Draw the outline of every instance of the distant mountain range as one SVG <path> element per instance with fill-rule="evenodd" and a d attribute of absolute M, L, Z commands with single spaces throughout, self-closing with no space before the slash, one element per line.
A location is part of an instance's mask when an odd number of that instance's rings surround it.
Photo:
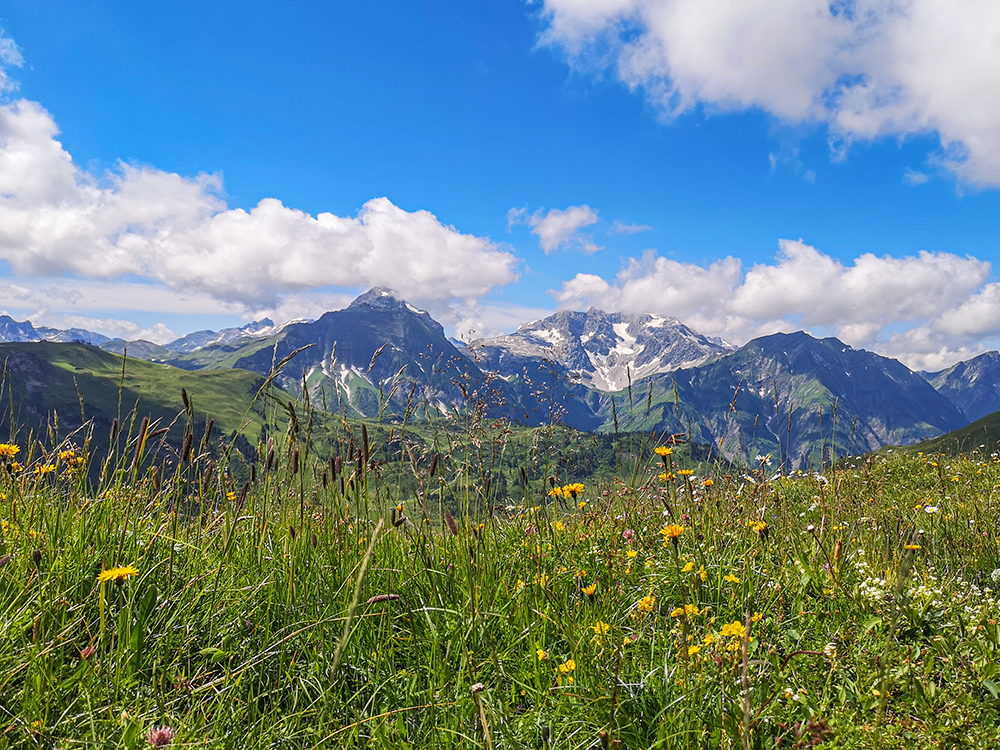
<path fill-rule="evenodd" d="M 127 342 L 78 329 L 59 331 L 0 316 L 0 341 L 79 341 L 110 351 L 190 370 L 245 369 L 265 376 L 275 362 L 301 348 L 279 383 L 286 389 L 321 399 L 327 409 L 353 416 L 400 418 L 408 409 L 415 418 L 461 412 L 471 404 L 486 414 L 531 424 L 559 421 L 585 431 L 650 430 L 682 432 L 732 458 L 769 454 L 787 469 L 808 466 L 844 453 L 866 452 L 888 444 L 909 444 L 957 429 L 1000 409 L 1000 353 L 990 352 L 937 373 L 916 373 L 895 360 L 852 348 L 834 338 L 817 339 L 803 332 L 760 337 L 740 347 L 703 335 L 672 318 L 598 311 L 561 312 L 524 325 L 512 334 L 456 346 L 436 320 L 387 289 L 375 287 L 343 309 L 327 313 L 315 321 L 294 321 L 279 326 L 266 319 L 238 328 L 196 332 L 161 346 L 144 341 Z"/>

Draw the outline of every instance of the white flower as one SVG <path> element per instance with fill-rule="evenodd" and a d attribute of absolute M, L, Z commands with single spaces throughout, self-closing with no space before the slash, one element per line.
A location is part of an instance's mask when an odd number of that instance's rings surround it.
<path fill-rule="evenodd" d="M 939 508 L 937 506 L 929 505 L 925 505 L 923 509 L 925 513 L 930 514 L 934 514 L 939 512 Z"/>

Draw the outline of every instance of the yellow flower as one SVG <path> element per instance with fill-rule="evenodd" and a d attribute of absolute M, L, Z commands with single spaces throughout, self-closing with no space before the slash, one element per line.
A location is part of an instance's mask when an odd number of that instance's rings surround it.
<path fill-rule="evenodd" d="M 0 457 L 13 458 L 18 453 L 20 449 L 16 444 L 5 443 L 0 445 Z"/>
<path fill-rule="evenodd" d="M 544 587 L 547 585 L 549 578 L 545 573 L 536 576 L 536 582 L 539 586 Z"/>
<path fill-rule="evenodd" d="M 677 474 L 681 476 L 691 476 L 695 473 L 694 472 L 693 470 L 685 469 L 681 469 L 683 470 L 678 470 Z"/>
<path fill-rule="evenodd" d="M 740 583 L 740 579 L 734 575 L 731 574 L 724 577 L 725 581 L 736 584 Z"/>
<path fill-rule="evenodd" d="M 763 614 L 759 612 L 755 612 L 752 617 L 751 619 L 753 622 L 757 622 L 761 620 L 763 618 Z"/>
<path fill-rule="evenodd" d="M 688 563 L 684 565 L 682 569 L 682 573 L 688 573 L 692 571 L 694 567 L 694 563 L 692 562 L 688 562 Z"/>
<path fill-rule="evenodd" d="M 664 538 L 664 540 L 673 540 L 680 536 L 684 531 L 684 526 L 677 524 L 671 524 L 661 529 L 660 533 Z"/>
<path fill-rule="evenodd" d="M 652 595 L 647 595 L 637 603 L 637 610 L 642 613 L 650 613 L 654 609 L 656 598 Z"/>
<path fill-rule="evenodd" d="M 41 476 L 54 472 L 56 467 L 51 464 L 45 464 L 34 467 L 34 474 Z"/>
<path fill-rule="evenodd" d="M 564 486 L 563 489 L 564 494 L 568 493 L 574 498 L 579 494 L 583 492 L 585 488 L 583 483 L 573 483 Z"/>
<path fill-rule="evenodd" d="M 575 660 L 571 658 L 557 666 L 559 670 L 562 674 L 566 675 L 574 671 L 576 668 Z"/>
<path fill-rule="evenodd" d="M 583 593 L 589 597 L 593 597 L 596 591 L 597 587 L 597 583 L 596 582 L 592 584 L 581 589 L 582 593 Z"/>
<path fill-rule="evenodd" d="M 543 649 L 540 648 L 536 650 L 536 656 L 539 661 L 545 661 L 548 657 L 548 653 Z"/>
<path fill-rule="evenodd" d="M 698 572 L 698 574 L 702 582 L 706 581 L 708 576 L 706 569 L 702 565 Z"/>
<path fill-rule="evenodd" d="M 729 637 L 742 639 L 746 633 L 746 629 L 743 623 L 738 621 L 734 621 L 723 626 L 720 632 L 723 637 Z"/>
<path fill-rule="evenodd" d="M 693 656 L 698 653 L 701 649 L 701 647 L 697 645 L 692 645 L 688 647 L 688 656 Z"/>
<path fill-rule="evenodd" d="M 563 531 L 565 527 L 564 525 L 561 521 L 557 521 L 554 523 L 554 527 L 556 531 Z"/>
<path fill-rule="evenodd" d="M 627 552 L 627 556 L 629 559 L 633 559 L 637 557 L 638 553 L 636 550 L 630 550 Z"/>
<path fill-rule="evenodd" d="M 706 478 L 702 483 L 704 487 L 710 487 L 714 485 L 714 480 L 710 478 Z"/>
<path fill-rule="evenodd" d="M 578 503 L 578 509 L 582 509 L 588 504 L 587 501 L 583 500 Z"/>
<path fill-rule="evenodd" d="M 122 567 L 117 567 L 102 571 L 98 576 L 98 581 L 102 582 L 113 581 L 123 581 L 132 575 L 136 575 L 140 572 L 136 567 L 130 565 Z"/>
<path fill-rule="evenodd" d="M 922 546 L 918 544 L 906 544 L 904 548 L 907 550 L 918 550 L 922 549 Z"/>
<path fill-rule="evenodd" d="M 663 457 L 673 454 L 673 449 L 668 447 L 660 446 L 655 449 L 656 454 Z"/>
<path fill-rule="evenodd" d="M 677 607 L 672 611 L 670 616 L 674 618 L 690 616 L 697 616 L 700 612 L 697 606 L 693 604 L 689 604 L 682 607 Z"/>
<path fill-rule="evenodd" d="M 606 635 L 609 631 L 611 626 L 607 623 L 602 621 L 598 621 L 595 625 L 592 626 L 592 630 L 599 636 Z"/>
<path fill-rule="evenodd" d="M 669 481 L 677 477 L 673 472 L 669 473 L 661 473 L 657 477 L 663 481 Z"/>
<path fill-rule="evenodd" d="M 551 489 L 548 494 L 550 496 L 559 497 L 563 497 L 563 488 L 560 486 L 556 486 Z"/>

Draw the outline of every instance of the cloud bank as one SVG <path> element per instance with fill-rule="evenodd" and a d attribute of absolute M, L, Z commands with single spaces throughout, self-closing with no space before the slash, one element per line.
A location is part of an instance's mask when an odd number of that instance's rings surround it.
<path fill-rule="evenodd" d="M 676 317 L 701 332 L 741 344 L 754 337 L 780 331 L 804 329 L 819 335 L 835 335 L 849 344 L 898 358 L 914 368 L 937 369 L 984 351 L 983 342 L 1000 337 L 1000 284 L 988 282 L 991 264 L 971 257 L 925 252 L 902 258 L 864 254 L 847 265 L 800 241 L 781 240 L 774 264 L 755 264 L 747 271 L 740 260 L 729 256 L 706 267 L 658 256 L 650 250 L 641 260 L 629 258 L 613 283 L 593 274 L 579 274 L 551 293 L 563 307 L 593 307 L 631 312 L 652 312 Z"/>
<path fill-rule="evenodd" d="M 58 129 L 50 114 L 37 103 L 22 100 L 0 105 L 0 256 L 20 277 L 70 275 L 84 279 L 143 278 L 186 293 L 199 293 L 252 310 L 278 307 L 286 295 L 329 286 L 346 287 L 390 286 L 411 299 L 427 302 L 477 298 L 518 277 L 516 256 L 488 239 L 462 233 L 425 211 L 407 212 L 381 197 L 366 202 L 356 216 L 340 217 L 326 212 L 314 217 L 268 197 L 249 211 L 228 208 L 222 196 L 222 179 L 217 175 L 203 174 L 190 178 L 148 167 L 123 163 L 99 176 L 79 169 L 57 139 Z"/>
<path fill-rule="evenodd" d="M 842 155 L 853 140 L 936 132 L 942 147 L 931 159 L 972 185 L 1000 186 L 1000 4 L 983 0 L 626 0 L 544 0 L 542 42 L 563 50 L 574 66 L 599 73 L 608 70 L 631 89 L 640 89 L 669 118 L 703 105 L 713 110 L 761 109 L 789 123 L 815 122 L 828 124 L 835 154 Z"/>

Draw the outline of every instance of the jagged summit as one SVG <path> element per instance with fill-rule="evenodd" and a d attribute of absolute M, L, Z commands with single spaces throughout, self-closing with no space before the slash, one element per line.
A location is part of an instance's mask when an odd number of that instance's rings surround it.
<path fill-rule="evenodd" d="M 700 364 L 713 357 L 734 350 L 727 342 L 699 334 L 675 319 L 651 314 L 610 313 L 593 308 L 585 312 L 561 311 L 545 318 L 524 324 L 513 334 L 472 342 L 469 352 L 484 359 L 485 367 L 504 374 L 521 367 L 525 359 L 545 359 L 557 362 L 577 373 L 583 381 L 602 391 L 623 390 L 629 383 L 653 375 Z"/>
<path fill-rule="evenodd" d="M 410 304 L 395 291 L 389 288 L 376 286 L 370 289 L 353 300 L 347 309 L 368 308 L 383 312 L 406 309 L 415 314 L 430 317 L 428 313 Z"/>

